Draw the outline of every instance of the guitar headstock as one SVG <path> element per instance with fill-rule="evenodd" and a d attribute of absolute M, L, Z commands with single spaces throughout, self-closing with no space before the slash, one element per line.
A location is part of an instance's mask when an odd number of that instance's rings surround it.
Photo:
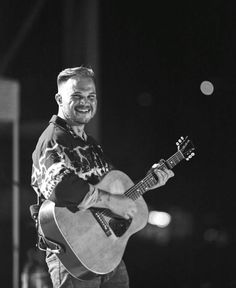
<path fill-rule="evenodd" d="M 183 136 L 179 138 L 179 139 L 176 143 L 178 149 L 182 154 L 187 161 L 191 159 L 195 154 L 193 151 L 195 150 L 194 146 L 191 140 L 188 139 L 188 136 L 184 137 Z"/>

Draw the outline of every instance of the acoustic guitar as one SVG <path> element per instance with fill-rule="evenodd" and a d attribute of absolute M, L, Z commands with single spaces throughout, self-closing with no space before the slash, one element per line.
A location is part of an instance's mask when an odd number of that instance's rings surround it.
<path fill-rule="evenodd" d="M 122 259 L 129 238 L 135 233 L 146 226 L 148 218 L 148 209 L 145 201 L 142 196 L 146 192 L 159 182 L 156 173 L 158 169 L 162 169 L 165 167 L 171 169 L 184 159 L 189 160 L 194 154 L 195 149 L 191 140 L 186 137 L 181 137 L 176 144 L 178 148 L 176 153 L 168 159 L 153 167 L 142 180 L 135 184 L 125 173 L 117 170 L 110 171 L 99 183 L 96 187 L 114 194 L 124 194 L 135 201 L 137 206 L 137 212 L 134 218 L 128 220 L 113 214 L 110 210 L 101 208 L 92 208 L 85 210 L 79 210 L 76 206 L 57 207 L 53 201 L 45 200 L 42 204 L 39 213 L 39 227 L 40 231 L 47 243 L 48 249 L 54 252 L 71 275 L 81 280 L 87 280 L 99 275 L 107 274 L 115 269 Z M 56 244 L 56 249 L 52 243 Z"/>

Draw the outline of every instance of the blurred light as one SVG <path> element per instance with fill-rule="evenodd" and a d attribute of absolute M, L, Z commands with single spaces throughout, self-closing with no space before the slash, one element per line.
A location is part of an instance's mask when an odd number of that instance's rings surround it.
<path fill-rule="evenodd" d="M 211 95 L 213 93 L 214 89 L 214 88 L 213 84 L 209 81 L 203 81 L 200 86 L 200 88 L 201 92 L 205 95 Z"/>
<path fill-rule="evenodd" d="M 171 222 L 171 218 L 170 214 L 166 213 L 167 212 L 150 211 L 149 214 L 148 223 L 154 225 L 155 225 L 161 228 L 167 227 L 170 223 Z"/>

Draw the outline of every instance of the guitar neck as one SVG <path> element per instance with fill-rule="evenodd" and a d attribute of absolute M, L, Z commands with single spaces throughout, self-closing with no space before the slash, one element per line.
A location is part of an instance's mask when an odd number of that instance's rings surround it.
<path fill-rule="evenodd" d="M 165 168 L 171 169 L 175 166 L 181 161 L 185 158 L 181 151 L 179 149 L 177 152 L 165 161 L 155 168 L 152 168 L 143 179 L 133 186 L 123 194 L 127 195 L 126 196 L 134 200 L 138 199 L 139 197 L 149 190 L 158 183 L 158 180 L 156 174 L 157 170 L 159 170 Z"/>

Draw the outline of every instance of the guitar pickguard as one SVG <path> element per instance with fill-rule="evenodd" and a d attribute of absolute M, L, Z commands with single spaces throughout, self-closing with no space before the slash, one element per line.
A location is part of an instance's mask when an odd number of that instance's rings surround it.
<path fill-rule="evenodd" d="M 132 219 L 126 220 L 128 219 L 117 218 L 113 218 L 109 220 L 109 225 L 112 230 L 117 237 L 120 237 L 126 232 L 130 225 L 132 221 Z"/>

